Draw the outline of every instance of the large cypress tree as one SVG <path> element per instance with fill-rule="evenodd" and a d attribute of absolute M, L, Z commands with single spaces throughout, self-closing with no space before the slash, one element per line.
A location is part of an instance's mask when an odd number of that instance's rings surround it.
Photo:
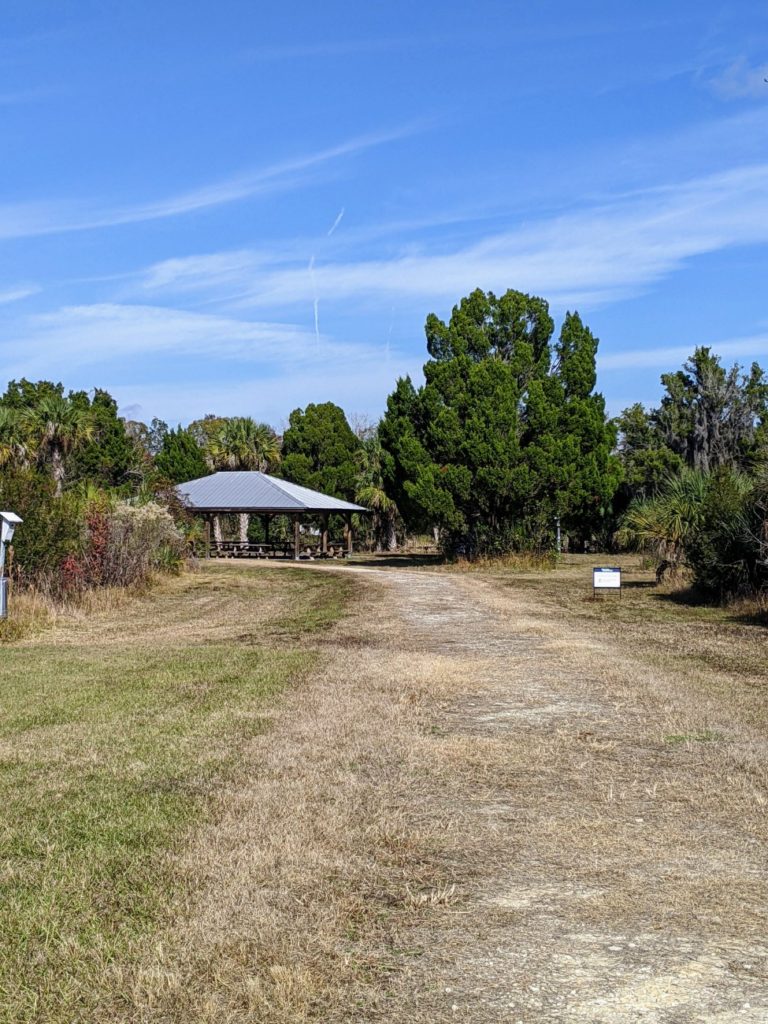
<path fill-rule="evenodd" d="M 90 423 L 90 432 L 85 442 L 74 449 L 70 473 L 72 480 L 83 480 L 105 487 L 117 487 L 131 482 L 132 473 L 142 464 L 142 452 L 135 439 L 127 432 L 125 422 L 119 417 L 117 403 L 107 391 L 96 388 L 92 400 L 84 391 L 71 394 L 71 402 Z"/>
<path fill-rule="evenodd" d="M 409 380 L 399 381 L 380 427 L 385 480 L 404 517 L 413 525 L 440 527 L 448 545 L 471 551 L 507 549 L 512 546 L 545 543 L 553 534 L 557 515 L 573 530 L 590 533 L 606 513 L 619 472 L 611 455 L 613 433 L 606 420 L 602 396 L 594 394 L 596 340 L 576 314 L 568 314 L 553 356 L 551 340 L 554 325 L 545 300 L 511 290 L 500 297 L 477 290 L 457 305 L 447 325 L 433 314 L 426 321 L 427 348 L 432 358 L 424 367 L 425 385 L 417 391 Z"/>
<path fill-rule="evenodd" d="M 318 404 L 309 404 L 305 410 L 296 409 L 289 415 L 289 426 L 283 437 L 281 473 L 287 480 L 353 502 L 357 484 L 358 466 L 356 456 L 362 444 L 350 427 L 342 409 L 332 402 Z"/>
<path fill-rule="evenodd" d="M 525 408 L 526 434 L 523 445 L 525 460 L 531 471 L 531 488 L 525 516 L 531 524 L 538 522 L 540 534 L 546 535 L 550 523 L 559 518 L 566 530 L 583 538 L 601 530 L 610 515 L 612 499 L 621 478 L 620 466 L 612 451 L 616 442 L 615 428 L 606 418 L 604 397 L 595 391 L 597 340 L 577 313 L 567 313 L 554 352 L 554 363 L 550 374 L 531 388 Z"/>

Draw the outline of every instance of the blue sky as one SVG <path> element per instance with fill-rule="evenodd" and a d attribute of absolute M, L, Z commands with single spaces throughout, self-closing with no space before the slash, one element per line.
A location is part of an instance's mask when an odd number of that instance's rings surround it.
<path fill-rule="evenodd" d="M 0 377 L 60 378 L 69 388 L 107 387 L 130 417 L 186 422 L 207 412 L 253 415 L 279 426 L 295 406 L 334 399 L 349 413 L 378 416 L 397 375 L 421 376 L 426 313 L 449 316 L 452 305 L 474 288 L 526 290 L 547 298 L 557 319 L 577 308 L 601 340 L 598 383 L 614 413 L 633 401 L 656 402 L 661 371 L 677 368 L 697 344 L 710 345 L 730 362 L 768 361 L 768 4 L 754 2 L 532 3 L 477 1 L 261 4 L 248 0 L 49 0 L 0 0 Z"/>

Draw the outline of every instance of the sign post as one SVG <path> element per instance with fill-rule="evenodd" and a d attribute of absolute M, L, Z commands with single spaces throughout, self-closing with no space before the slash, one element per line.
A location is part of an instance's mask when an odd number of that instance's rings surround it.
<path fill-rule="evenodd" d="M 621 567 L 593 567 L 593 598 L 595 597 L 598 590 L 617 590 L 621 598 Z"/>

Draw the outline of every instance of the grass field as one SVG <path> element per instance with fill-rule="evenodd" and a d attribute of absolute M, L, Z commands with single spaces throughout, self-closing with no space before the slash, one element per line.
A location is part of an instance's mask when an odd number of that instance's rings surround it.
<path fill-rule="evenodd" d="M 188 881 L 175 855 L 193 828 L 202 826 L 216 810 L 212 796 L 238 775 L 242 746 L 269 726 L 269 712 L 279 692 L 303 678 L 319 661 L 310 641 L 342 614 L 351 585 L 338 576 L 236 572 L 227 566 L 164 582 L 156 591 L 113 612 L 73 622 L 62 621 L 28 641 L 4 646 L 0 657 L 0 1019 L 5 1022 L 93 1020 L 100 1010 L 115 964 L 127 965 L 183 894 Z"/>
<path fill-rule="evenodd" d="M 529 593 L 532 603 L 558 621 L 583 630 L 587 636 L 601 636 L 619 646 L 626 655 L 634 654 L 641 663 L 694 679 L 704 695 L 717 694 L 729 704 L 737 704 L 742 722 L 768 729 L 768 701 L 766 697 L 768 622 L 755 604 L 717 606 L 697 604 L 685 587 L 656 586 L 654 571 L 642 567 L 638 556 L 564 555 L 558 567 L 550 571 L 521 572 L 504 568 L 490 569 L 482 574 L 497 587 L 523 597 Z M 591 566 L 601 564 L 622 566 L 622 594 L 606 593 L 594 599 L 591 587 Z"/>
<path fill-rule="evenodd" d="M 461 570 L 425 560 L 375 559 L 339 566 L 210 565 L 110 610 L 65 620 L 0 649 L 3 874 L 0 913 L 0 1022 L 93 1024 L 322 1024 L 547 1021 L 634 1024 L 635 1020 L 761 1024 L 768 1014 L 768 950 L 763 940 L 768 891 L 764 854 L 767 793 L 765 627 L 746 609 L 697 608 L 654 582 L 636 558 L 624 558 L 624 596 L 592 600 L 589 569 L 601 559 L 578 555 L 547 569 L 511 564 Z"/>

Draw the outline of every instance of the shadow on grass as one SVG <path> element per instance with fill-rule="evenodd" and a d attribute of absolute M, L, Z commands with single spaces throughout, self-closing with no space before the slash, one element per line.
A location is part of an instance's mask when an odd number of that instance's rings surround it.
<path fill-rule="evenodd" d="M 652 595 L 653 600 L 667 603 L 683 608 L 692 608 L 710 611 L 721 616 L 723 622 L 749 626 L 768 627 L 768 612 L 747 601 L 735 605 L 719 604 L 692 587 L 691 587 L 673 591 L 656 593 Z"/>
<path fill-rule="evenodd" d="M 727 621 L 743 625 L 760 627 L 764 629 L 768 629 L 768 612 L 764 611 L 756 611 L 754 612 L 747 611 L 743 612 L 733 613 L 727 615 Z"/>
<path fill-rule="evenodd" d="M 353 565 L 380 568 L 417 568 L 444 564 L 444 559 L 442 555 L 386 554 L 379 555 L 363 553 L 354 555 L 352 561 Z"/>

